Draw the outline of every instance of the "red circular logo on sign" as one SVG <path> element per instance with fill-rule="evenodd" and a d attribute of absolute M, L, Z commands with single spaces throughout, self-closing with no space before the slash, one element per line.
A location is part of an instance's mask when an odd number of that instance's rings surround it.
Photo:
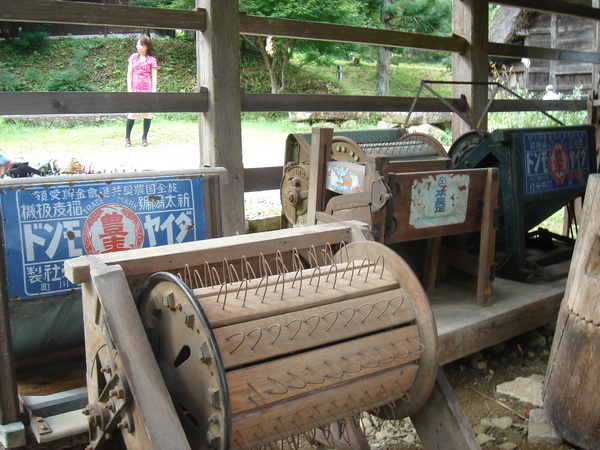
<path fill-rule="evenodd" d="M 135 213 L 131 209 L 119 204 L 106 204 L 95 209 L 86 220 L 83 229 L 83 245 L 88 255 L 100 254 L 127 250 L 141 248 L 143 244 L 144 238 L 143 228 L 141 222 Z"/>
<path fill-rule="evenodd" d="M 550 151 L 548 159 L 548 168 L 551 176 L 557 184 L 562 184 L 567 176 L 569 168 L 569 160 L 567 151 L 563 145 L 558 143 L 553 145 Z"/>

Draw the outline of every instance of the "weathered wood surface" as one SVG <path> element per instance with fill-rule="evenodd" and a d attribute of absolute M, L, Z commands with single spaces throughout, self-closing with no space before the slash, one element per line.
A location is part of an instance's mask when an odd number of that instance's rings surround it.
<path fill-rule="evenodd" d="M 597 53 L 586 51 L 569 50 L 563 49 L 532 46 L 526 46 L 514 44 L 504 44 L 489 42 L 489 49 L 490 55 L 494 56 L 516 58 L 544 59 L 549 60 L 572 61 L 596 64 L 600 61 L 600 57 Z"/>
<path fill-rule="evenodd" d="M 600 377 L 600 368 L 597 358 L 600 353 L 600 250 L 600 219 L 598 212 L 600 205 L 600 175 L 592 175 L 589 179 L 585 200 L 582 220 L 574 252 L 565 295 L 562 302 L 546 376 L 544 396 L 544 408 L 555 428 L 564 439 L 578 446 L 589 450 L 600 448 L 600 395 L 597 384 Z"/>
<path fill-rule="evenodd" d="M 600 9 L 589 6 L 589 0 L 580 1 L 576 0 L 571 1 L 549 0 L 498 0 L 493 2 L 495 3 L 508 6 L 519 7 L 532 10 L 567 15 L 598 20 L 600 20 Z"/>
<path fill-rule="evenodd" d="M 221 210 L 223 234 L 227 236 L 244 233 L 245 229 L 244 204 L 244 185 L 242 156 L 240 80 L 238 1 L 196 0 L 197 7 L 205 9 L 210 18 L 205 33 L 196 33 L 197 73 L 198 83 L 202 86 L 209 86 L 208 95 L 209 109 L 199 115 L 200 165 L 226 168 L 229 174 L 228 183 L 221 186 L 221 196 L 226 202 Z"/>
<path fill-rule="evenodd" d="M 124 113 L 132 111 L 148 110 L 152 112 L 204 112 L 208 110 L 208 95 L 207 90 L 196 93 L 128 93 L 106 92 L 0 92 L 0 115 L 59 114 L 83 114 Z"/>
<path fill-rule="evenodd" d="M 88 316 L 95 313 L 99 320 L 86 323 L 86 335 L 97 330 L 97 326 L 105 322 L 112 340 L 118 353 L 114 357 L 117 362 L 118 370 L 123 372 L 131 389 L 134 405 L 132 414 L 136 425 L 135 434 L 122 433 L 126 443 L 142 446 L 138 448 L 173 449 L 190 449 L 189 445 L 182 428 L 170 396 L 151 348 L 123 272 L 116 266 L 106 266 L 92 269 L 92 281 L 97 297 L 86 298 Z M 88 363 L 88 377 L 93 377 L 100 364 L 108 366 L 108 360 L 96 361 L 97 351 L 103 347 L 90 347 L 86 339 Z M 92 386 L 88 386 L 88 394 L 90 403 L 96 402 L 98 393 Z M 96 298 L 100 301 L 94 306 Z"/>
<path fill-rule="evenodd" d="M 5 0 L 0 0 L 0 20 L 20 22 L 49 23 L 62 23 L 105 26 L 118 26 L 142 28 L 174 29 L 195 30 L 204 31 L 206 27 L 206 10 L 177 10 L 100 4 L 85 2 L 64 2 L 52 0 L 21 1 Z"/>
<path fill-rule="evenodd" d="M 481 448 L 476 439 L 475 435 L 462 411 L 459 403 L 443 373 L 443 369 L 439 368 L 435 385 L 429 398 L 421 409 L 410 417 L 413 424 L 425 449 L 444 449 L 451 445 L 454 448 L 464 450 L 475 450 Z"/>
<path fill-rule="evenodd" d="M 488 100 L 488 86 L 479 83 L 488 82 L 489 51 L 488 30 L 488 3 L 475 0 L 452 0 L 452 19 L 453 33 L 465 38 L 467 42 L 467 49 L 463 54 L 452 54 L 452 80 L 459 82 L 468 82 L 464 84 L 453 85 L 453 97 L 459 97 L 463 94 L 466 98 L 467 105 L 464 117 L 472 123 L 477 124 L 479 120 L 483 119 L 480 128 L 487 129 L 487 120 L 483 116 Z M 456 138 L 471 130 L 471 126 L 459 118 L 454 116 L 452 124 L 452 136 Z M 468 84 L 473 81 L 479 84 Z"/>
<path fill-rule="evenodd" d="M 556 319 L 560 303 L 564 293 L 566 280 L 562 279 L 546 282 L 523 283 L 506 279 L 498 278 L 494 281 L 490 307 L 482 308 L 475 305 L 476 282 L 467 283 L 459 281 L 449 282 L 440 282 L 435 288 L 427 293 L 436 321 L 439 338 L 439 349 L 440 365 L 451 362 L 536 328 Z"/>
<path fill-rule="evenodd" d="M 368 43 L 372 45 L 383 45 L 387 47 L 395 47 L 414 48 L 430 50 L 456 52 L 461 53 L 465 51 L 466 42 L 461 37 L 455 36 L 446 37 L 415 33 L 374 29 L 344 25 L 286 19 L 269 18 L 240 14 L 240 33 L 263 36 L 268 35 L 309 40 L 317 40 L 352 43 Z"/>

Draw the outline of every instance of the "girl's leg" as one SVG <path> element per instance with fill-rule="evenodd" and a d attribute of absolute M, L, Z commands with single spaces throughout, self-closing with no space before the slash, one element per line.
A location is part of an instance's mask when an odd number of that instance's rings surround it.
<path fill-rule="evenodd" d="M 131 144 L 131 132 L 134 125 L 135 124 L 136 114 L 128 114 L 126 123 L 126 127 L 125 146 L 130 148 Z"/>
<path fill-rule="evenodd" d="M 151 126 L 152 116 L 151 114 L 144 114 L 143 127 L 142 145 L 147 147 L 148 143 L 147 138 L 150 127 Z"/>

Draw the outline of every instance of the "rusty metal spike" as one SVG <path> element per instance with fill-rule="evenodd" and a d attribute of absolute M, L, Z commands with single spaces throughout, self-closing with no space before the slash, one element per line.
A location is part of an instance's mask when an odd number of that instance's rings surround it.
<path fill-rule="evenodd" d="M 348 361 L 358 366 L 358 370 L 354 371 L 346 370 L 341 370 L 345 373 L 348 373 L 353 374 L 358 373 L 362 370 L 362 366 L 360 364 L 353 360 L 344 356 L 340 358 L 345 361 Z"/>
<path fill-rule="evenodd" d="M 242 335 L 242 339 L 240 343 L 233 349 L 229 351 L 229 353 L 230 355 L 234 353 L 243 343 L 245 340 L 246 335 L 242 332 L 237 332 L 232 335 L 224 339 L 226 340 L 224 341 L 228 341 L 234 337 L 238 335 Z"/>
<path fill-rule="evenodd" d="M 358 352 L 357 354 L 363 356 L 364 356 L 374 361 L 376 365 L 372 366 L 364 365 L 360 364 L 365 368 L 375 368 L 379 366 L 380 364 L 379 360 L 367 354 L 362 352 Z"/>
<path fill-rule="evenodd" d="M 215 267 L 211 267 L 211 273 L 215 276 L 210 278 L 212 279 L 213 285 L 221 284 L 221 281 L 218 272 Z"/>
<path fill-rule="evenodd" d="M 331 246 L 329 242 L 327 242 L 324 249 L 322 249 L 322 256 L 324 263 L 324 265 L 333 264 L 333 251 Z"/>
<path fill-rule="evenodd" d="M 360 311 L 364 306 L 370 307 L 370 310 L 369 311 L 361 321 L 360 323 L 362 324 L 366 321 L 373 311 L 374 310 L 374 306 L 372 302 L 367 302 L 357 308 L 357 311 Z"/>
<path fill-rule="evenodd" d="M 353 306 L 348 306 L 339 311 L 339 313 L 341 316 L 343 312 L 350 309 L 351 311 L 352 309 L 352 314 L 348 320 L 344 323 L 343 327 L 346 327 L 354 317 L 354 316 L 356 312 L 356 308 Z"/>
<path fill-rule="evenodd" d="M 262 337 L 262 328 L 257 327 L 248 332 L 247 335 L 249 338 L 250 336 L 253 332 L 258 331 L 259 335 L 255 343 L 251 346 L 250 350 L 254 350 L 254 349 L 258 344 Z"/>
<path fill-rule="evenodd" d="M 311 316 L 304 320 L 304 322 L 308 324 L 309 321 L 314 318 L 317 318 L 317 322 L 316 324 L 311 330 L 308 334 L 308 336 L 311 336 L 318 326 L 320 324 L 321 318 L 319 315 L 315 314 Z"/>
<path fill-rule="evenodd" d="M 204 284 L 198 270 L 196 268 L 194 271 L 194 277 L 196 284 L 196 289 L 200 288 L 204 288 Z"/>
<path fill-rule="evenodd" d="M 392 315 L 396 315 L 395 314 L 402 306 L 404 302 L 404 297 L 399 295 L 395 297 L 390 300 L 390 305 L 392 301 L 396 299 L 400 299 L 400 302 L 398 306 L 392 313 Z"/>
<path fill-rule="evenodd" d="M 260 392 L 253 386 L 252 386 L 250 382 L 247 382 L 247 386 L 251 388 L 259 397 L 260 399 L 263 403 L 263 405 L 266 405 L 267 403 Z M 251 396 L 247 397 L 250 398 L 250 397 Z M 258 406 L 260 406 L 259 404 Z"/>
<path fill-rule="evenodd" d="M 280 278 L 282 281 L 282 288 L 280 300 L 283 300 L 285 288 L 285 277 L 284 273 L 280 273 L 277 277 L 274 288 L 274 292 L 277 292 L 277 288 Z"/>
<path fill-rule="evenodd" d="M 350 272 L 350 276 L 349 287 L 350 285 L 351 287 L 353 278 L 355 267 L 354 261 L 349 261 L 346 266 L 342 275 L 342 278 L 344 278 L 347 270 L 350 266 L 351 265 L 352 265 L 352 269 Z"/>
<path fill-rule="evenodd" d="M 306 370 L 315 374 L 320 377 L 321 377 L 321 381 L 312 381 L 308 380 L 307 383 L 310 384 L 323 384 L 325 381 L 325 377 L 319 373 L 314 369 L 311 368 L 307 366 L 305 369 Z"/>
<path fill-rule="evenodd" d="M 267 379 L 268 380 L 282 387 L 285 390 L 282 392 L 277 392 L 272 389 L 266 390 L 264 391 L 268 394 L 273 395 L 282 395 L 286 394 L 289 390 L 289 388 L 284 384 L 277 380 L 276 380 L 269 376 Z"/>
<path fill-rule="evenodd" d="M 330 265 L 325 282 L 327 282 L 329 281 L 329 277 L 332 271 L 334 271 L 334 279 L 332 289 L 335 289 L 337 280 L 337 265 L 333 264 L 331 265 Z"/>
<path fill-rule="evenodd" d="M 263 283 L 264 280 L 265 282 L 265 286 L 262 301 L 261 299 L 261 303 L 263 303 L 266 296 L 267 291 L 268 287 L 268 276 L 263 276 L 260 281 L 257 287 L 254 295 L 258 295 L 259 290 Z"/>
<path fill-rule="evenodd" d="M 281 330 L 282 328 L 280 324 L 278 323 L 274 324 L 273 324 L 268 327 L 267 327 L 266 331 L 270 331 L 272 327 L 278 327 L 278 331 L 277 335 L 273 341 L 272 340 L 271 345 L 274 345 L 276 341 L 277 341 L 281 334 Z"/>
<path fill-rule="evenodd" d="M 240 430 L 237 430 L 237 433 L 239 437 L 243 442 L 243 443 L 246 447 L 246 448 L 250 450 L 251 448 L 251 447 L 244 438 L 242 434 L 241 435 Z M 242 443 L 238 440 L 237 442 L 241 444 Z"/>
<path fill-rule="evenodd" d="M 383 360 L 380 361 L 380 363 L 387 364 L 391 363 L 396 357 L 390 352 L 382 348 L 376 347 L 375 346 L 375 350 L 380 351 L 381 351 L 388 354 L 390 358 L 390 359 L 385 361 Z"/>
<path fill-rule="evenodd" d="M 403 356 L 397 356 L 402 359 L 408 357 L 408 356 L 410 353 L 410 351 L 399 342 L 392 342 L 391 345 L 398 347 L 405 352 Z"/>
<path fill-rule="evenodd" d="M 302 383 L 302 385 L 300 386 L 295 386 L 288 384 L 288 388 L 291 389 L 304 389 L 307 385 L 308 383 L 303 379 L 299 376 L 289 371 L 286 373 L 291 377 L 299 379 Z"/>
<path fill-rule="evenodd" d="M 376 317 L 378 319 L 386 312 L 390 305 L 391 301 L 391 300 L 386 299 L 382 299 L 374 303 L 374 308 L 381 303 L 385 303 L 385 307 L 384 308 Z"/>
<path fill-rule="evenodd" d="M 184 283 L 189 287 L 191 288 L 192 279 L 189 265 L 186 263 L 184 267 L 185 275 Z"/>
<path fill-rule="evenodd" d="M 244 278 L 244 271 L 246 271 L 246 278 L 251 279 L 255 279 L 256 277 L 254 270 L 251 265 L 247 259 L 245 255 L 242 255 L 241 260 L 241 266 L 242 278 Z"/>
<path fill-rule="evenodd" d="M 383 275 L 385 267 L 385 259 L 383 255 L 379 255 L 374 265 L 373 272 L 376 273 L 376 269 L 379 261 L 381 260 L 382 264 L 381 266 L 381 270 L 380 279 L 383 278 Z"/>
<path fill-rule="evenodd" d="M 239 284 L 238 289 L 236 293 L 236 297 L 234 298 L 238 299 L 239 298 L 239 294 L 241 291 L 243 286 L 245 286 L 244 293 L 243 307 L 245 306 L 246 296 L 247 298 L 248 285 L 248 281 L 247 279 L 243 279 Z"/>
<path fill-rule="evenodd" d="M 315 292 L 318 292 L 319 285 L 320 283 L 321 273 L 320 266 L 317 266 L 313 271 L 313 272 L 309 281 L 309 285 L 312 285 L 312 281 L 317 271 L 319 272 L 319 276 L 317 278 L 317 286 L 316 284 Z"/>
<path fill-rule="evenodd" d="M 293 319 L 293 320 L 285 325 L 287 329 L 292 323 L 297 322 L 299 323 L 298 329 L 296 331 L 290 338 L 290 340 L 293 340 L 299 332 L 302 327 L 302 323 L 303 323 L 301 319 Z"/>
<path fill-rule="evenodd" d="M 426 346 L 421 342 L 414 339 L 407 339 L 408 342 L 415 343 L 418 345 L 418 350 L 410 350 L 410 353 L 415 354 L 421 354 L 426 351 Z"/>
<path fill-rule="evenodd" d="M 337 311 L 331 311 L 323 315 L 323 320 L 330 314 L 335 314 L 336 316 L 333 321 L 329 326 L 326 331 L 328 331 L 333 327 L 337 320 L 339 316 L 339 312 Z"/>
<path fill-rule="evenodd" d="M 293 254 L 292 259 L 293 267 L 293 271 L 302 270 L 304 269 L 299 252 L 298 252 L 297 248 L 293 248 Z"/>
<path fill-rule="evenodd" d="M 313 268 L 313 267 L 319 266 L 318 259 L 317 260 L 316 250 L 314 246 L 315 245 L 311 245 L 309 249 L 308 255 L 309 261 L 309 268 Z M 313 265 L 314 262 L 314 266 Z"/>
<path fill-rule="evenodd" d="M 343 377 L 344 375 L 344 370 L 343 372 L 340 368 L 333 364 L 327 361 L 324 361 L 323 364 L 332 366 L 340 372 L 340 375 L 338 376 L 334 376 L 329 374 L 325 374 L 324 377 L 327 378 L 331 378 L 338 379 Z"/>
<path fill-rule="evenodd" d="M 293 288 L 295 283 L 298 276 L 299 274 L 300 276 L 300 284 L 298 294 L 298 296 L 301 296 L 301 292 L 303 277 L 302 272 L 300 269 L 296 271 L 292 284 L 292 288 Z"/>
<path fill-rule="evenodd" d="M 230 281 L 231 283 L 240 281 L 237 271 L 233 265 L 231 264 L 229 264 L 229 271 Z M 234 276 L 231 275 L 233 274 Z"/>
<path fill-rule="evenodd" d="M 222 283 L 218 293 L 216 302 L 218 303 L 222 292 L 223 292 L 223 288 L 225 289 L 225 293 L 223 301 L 223 305 L 222 310 L 225 310 L 225 306 L 227 298 L 227 285 L 224 281 L 224 283 Z"/>
<path fill-rule="evenodd" d="M 276 265 L 277 273 L 286 273 L 289 271 L 288 270 L 284 262 L 282 254 L 280 250 L 277 250 L 276 255 Z"/>

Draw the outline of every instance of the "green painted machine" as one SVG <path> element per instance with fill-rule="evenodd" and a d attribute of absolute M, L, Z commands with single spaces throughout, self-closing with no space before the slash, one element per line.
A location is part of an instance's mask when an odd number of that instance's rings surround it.
<path fill-rule="evenodd" d="M 553 276 L 542 268 L 557 261 L 571 259 L 572 245 L 567 238 L 544 231 L 532 231 L 536 226 L 573 201 L 584 194 L 589 174 L 597 171 L 594 126 L 582 125 L 542 128 L 510 129 L 495 130 L 490 134 L 475 131 L 467 133 L 456 140 L 449 150 L 452 168 L 467 168 L 498 167 L 500 172 L 499 209 L 500 213 L 496 244 L 496 254 L 501 258 L 496 272 L 514 278 L 522 279 L 536 275 Z"/>

